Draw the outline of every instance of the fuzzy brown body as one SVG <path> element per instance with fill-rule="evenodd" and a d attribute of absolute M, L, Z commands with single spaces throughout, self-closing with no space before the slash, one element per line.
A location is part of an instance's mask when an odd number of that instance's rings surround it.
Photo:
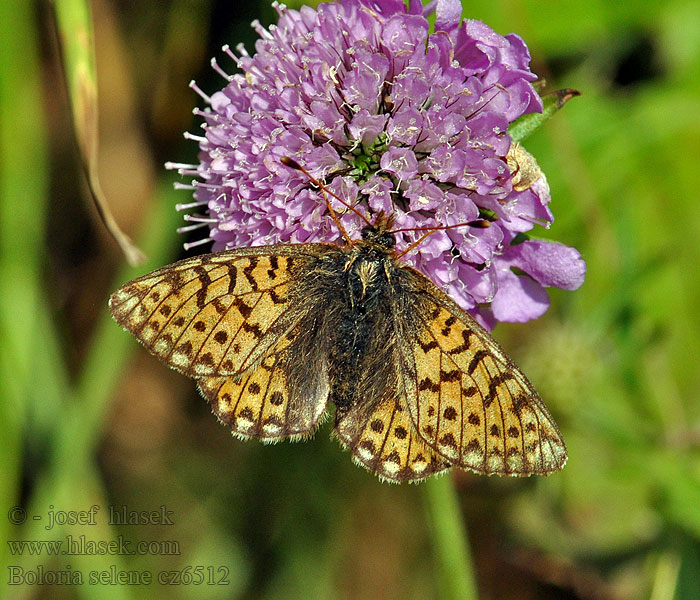
<path fill-rule="evenodd" d="M 401 320 L 411 320 L 412 307 L 397 305 L 398 299 L 407 299 L 406 292 L 411 286 L 410 280 L 413 273 L 406 268 L 398 265 L 387 248 L 367 243 L 358 243 L 348 251 L 331 245 L 310 265 L 306 265 L 298 276 L 299 305 L 309 304 L 304 312 L 314 316 L 315 321 L 310 327 L 302 326 L 301 331 L 317 330 L 317 347 L 320 357 L 328 359 L 330 398 L 341 416 L 352 407 L 377 397 L 395 397 L 397 384 L 395 347 Z"/>
<path fill-rule="evenodd" d="M 394 250 L 395 238 L 384 226 L 365 228 L 362 240 L 343 246 L 328 244 L 279 245 L 235 250 L 187 259 L 126 284 L 111 297 L 110 305 L 115 318 L 167 364 L 196 380 L 218 417 L 238 435 L 270 441 L 310 435 L 325 416 L 329 400 L 336 405 L 335 433 L 362 465 L 391 481 L 417 480 L 455 465 L 481 473 L 518 475 L 545 474 L 560 469 L 566 461 L 566 449 L 557 428 L 533 387 L 487 332 L 423 275 L 400 262 Z"/>

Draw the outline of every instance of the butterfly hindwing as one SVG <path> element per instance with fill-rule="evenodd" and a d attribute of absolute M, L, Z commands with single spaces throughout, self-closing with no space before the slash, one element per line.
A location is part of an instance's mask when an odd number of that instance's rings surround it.
<path fill-rule="evenodd" d="M 306 346 L 304 336 L 313 335 L 301 326 L 281 337 L 273 350 L 256 366 L 235 377 L 210 377 L 198 379 L 200 391 L 210 402 L 213 411 L 222 423 L 227 424 L 238 437 L 254 437 L 266 441 L 275 441 L 285 438 L 297 438 L 314 432 L 326 410 L 329 392 L 328 370 L 324 357 L 317 355 L 309 360 L 309 364 L 299 365 L 298 343 Z"/>
<path fill-rule="evenodd" d="M 402 345 L 403 367 L 402 372 L 408 392 L 408 408 L 415 430 L 430 447 L 454 464 L 480 473 L 517 475 L 544 474 L 561 469 L 566 460 L 566 448 L 557 427 L 534 388 L 486 331 L 426 279 L 418 288 L 422 288 L 413 335 L 412 343 Z"/>
<path fill-rule="evenodd" d="M 414 431 L 405 403 L 394 397 L 388 397 L 380 402 L 356 403 L 347 411 L 337 414 L 336 419 L 335 433 L 344 445 L 350 449 L 356 460 L 366 468 L 391 481 L 417 481 L 449 468 L 450 464 L 441 456 L 428 446 Z M 368 403 L 373 410 L 363 410 Z"/>

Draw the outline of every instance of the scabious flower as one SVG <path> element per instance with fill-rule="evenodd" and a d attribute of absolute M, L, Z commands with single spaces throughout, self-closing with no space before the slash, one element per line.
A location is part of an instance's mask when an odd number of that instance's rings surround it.
<path fill-rule="evenodd" d="M 435 29 L 431 35 L 420 0 L 412 0 L 408 9 L 402 0 L 343 0 L 297 11 L 275 4 L 280 20 L 268 29 L 253 23 L 260 36 L 252 56 L 240 45 L 236 52 L 223 48 L 242 72 L 229 77 L 213 60 L 213 67 L 227 78 L 227 87 L 209 97 L 195 87 L 210 105 L 198 113 L 204 120 L 198 165 L 169 165 L 197 178 L 193 183 L 195 202 L 182 207 L 206 206 L 207 215 L 185 217 L 208 229 L 214 250 L 284 242 L 300 243 L 338 240 L 340 236 L 320 192 L 305 175 L 282 164 L 281 157 L 291 157 L 336 194 L 370 218 L 379 211 L 394 214 L 394 229 L 411 229 L 396 234 L 399 253 L 423 235 L 426 227 L 468 224 L 435 232 L 402 258 L 430 278 L 488 328 L 498 321 L 525 321 L 540 316 L 548 307 L 547 285 L 573 290 L 582 284 L 585 268 L 578 251 L 556 243 L 523 239 L 523 233 L 552 221 L 549 188 L 543 174 L 524 180 L 519 167 L 533 166 L 519 163 L 507 131 L 510 124 L 523 114 L 542 111 L 542 102 L 532 85 L 528 48 L 518 35 L 501 36 L 479 21 L 461 19 L 460 0 L 437 0 Z M 352 238 L 359 237 L 365 221 L 331 197 L 332 205 Z"/>

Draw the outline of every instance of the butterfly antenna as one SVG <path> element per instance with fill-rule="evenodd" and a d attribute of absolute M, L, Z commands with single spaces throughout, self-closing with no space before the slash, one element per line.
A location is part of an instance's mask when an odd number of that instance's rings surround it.
<path fill-rule="evenodd" d="M 310 181 L 319 188 L 323 196 L 332 219 L 333 219 L 342 235 L 350 245 L 353 241 L 342 224 L 336 212 L 333 208 L 328 197 L 329 195 L 335 198 L 343 205 L 351 211 L 358 215 L 367 225 L 372 225 L 368 218 L 339 196 L 330 190 L 322 183 L 314 177 L 302 166 L 290 157 L 284 156 L 279 159 L 283 164 L 293 169 L 298 170 L 305 174 Z"/>
<path fill-rule="evenodd" d="M 391 232 L 392 234 L 410 231 L 425 231 L 427 232 L 401 252 L 396 255 L 397 259 L 408 253 L 423 242 L 429 236 L 438 231 L 462 227 L 488 228 L 490 226 L 490 222 L 486 220 L 477 220 L 474 221 L 459 223 L 451 225 L 428 227 L 422 227 L 398 229 Z"/>

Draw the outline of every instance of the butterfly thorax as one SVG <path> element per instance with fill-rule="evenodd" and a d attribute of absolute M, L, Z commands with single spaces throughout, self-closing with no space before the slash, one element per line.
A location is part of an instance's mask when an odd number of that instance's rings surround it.
<path fill-rule="evenodd" d="M 360 242 L 353 245 L 347 256 L 347 261 L 343 269 L 346 275 L 345 287 L 353 309 L 363 311 L 380 295 L 389 291 L 395 268 L 391 251 L 384 247 L 365 242 Z"/>
<path fill-rule="evenodd" d="M 341 413 L 362 398 L 376 397 L 376 394 L 357 393 L 365 386 L 385 386 L 388 394 L 394 392 L 393 364 L 386 362 L 379 367 L 376 362 L 378 356 L 392 356 L 385 350 L 393 343 L 394 331 L 395 300 L 401 284 L 401 269 L 394 257 L 394 236 L 380 229 L 367 227 L 363 233 L 363 240 L 343 249 L 337 258 L 345 264 L 335 272 L 342 273 L 333 290 L 329 290 L 327 301 L 331 323 L 329 345 L 329 372 L 331 384 L 331 398 Z"/>
<path fill-rule="evenodd" d="M 362 241 L 358 241 L 352 244 L 348 253 L 348 259 L 342 270 L 348 273 L 348 291 L 353 308 L 364 309 L 367 302 L 371 302 L 377 295 L 387 291 L 393 277 L 394 267 L 393 255 L 396 242 L 395 237 L 388 229 L 390 221 L 381 214 L 376 223 L 365 227 L 362 231 Z"/>

